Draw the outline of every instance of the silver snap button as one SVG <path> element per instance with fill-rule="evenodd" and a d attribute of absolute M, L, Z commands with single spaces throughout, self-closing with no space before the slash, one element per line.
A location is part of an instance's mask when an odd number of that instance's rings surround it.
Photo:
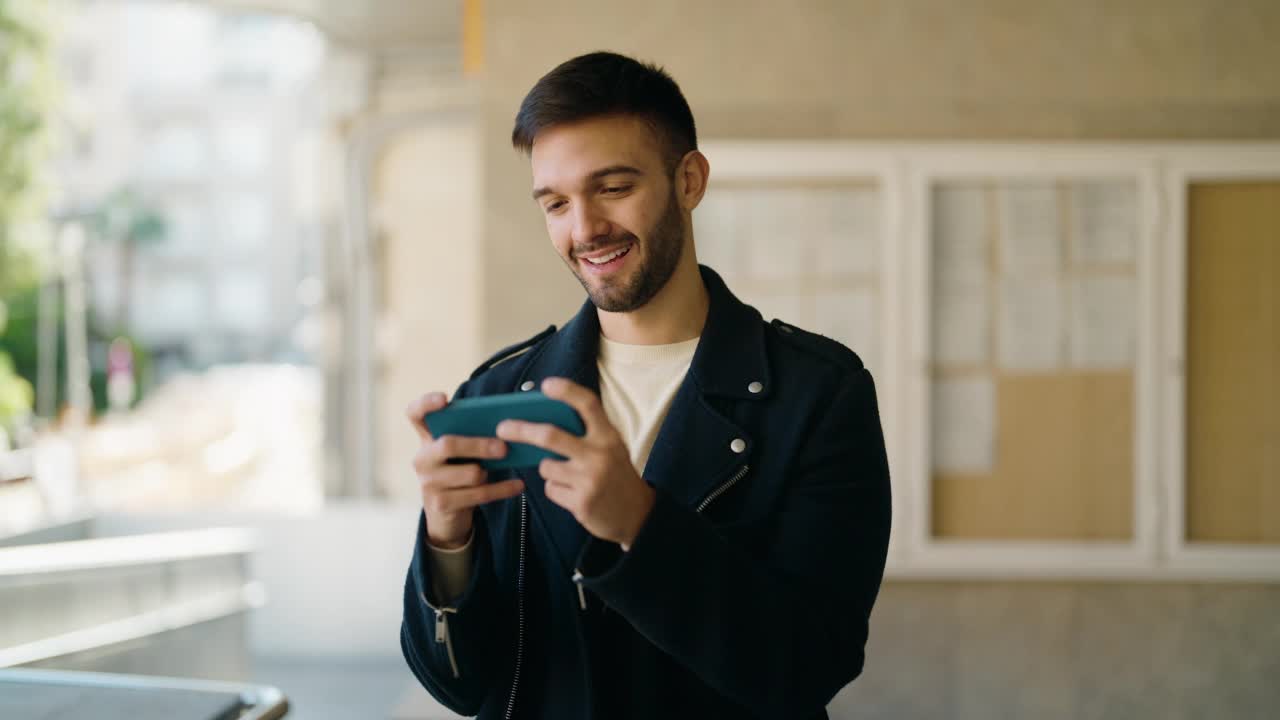
<path fill-rule="evenodd" d="M 793 334 L 793 329 L 786 325 L 779 325 L 779 329 L 783 332 L 789 334 Z"/>
<path fill-rule="evenodd" d="M 521 388 L 522 391 L 527 391 L 531 390 L 535 387 L 535 383 L 532 381 L 526 381 L 522 383 Z"/>
<path fill-rule="evenodd" d="M 748 388 L 749 392 L 755 394 L 760 393 L 763 389 L 763 384 L 757 381 L 749 383 Z"/>
<path fill-rule="evenodd" d="M 746 449 L 746 444 L 744 440 L 740 438 L 736 438 L 731 442 L 730 446 L 732 451 L 736 453 L 741 453 Z"/>

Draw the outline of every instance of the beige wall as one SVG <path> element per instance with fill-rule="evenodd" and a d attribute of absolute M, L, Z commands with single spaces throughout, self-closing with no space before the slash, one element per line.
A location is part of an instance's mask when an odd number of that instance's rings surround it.
<path fill-rule="evenodd" d="M 477 123 L 469 113 L 424 114 L 420 125 L 395 135 L 381 154 L 374 171 L 375 220 L 383 249 L 382 321 L 379 334 L 377 374 L 378 480 L 390 497 L 417 500 L 410 464 L 419 442 L 403 415 L 408 402 L 426 392 L 438 390 L 450 395 L 473 368 L 481 354 L 479 300 L 481 284 L 479 261 L 479 156 Z"/>
<path fill-rule="evenodd" d="M 953 1 L 947 0 L 795 0 L 786 3 L 739 0 L 653 0 L 647 3 L 487 0 L 483 116 L 485 278 L 483 344 L 490 349 L 532 334 L 548 322 L 560 323 L 581 301 L 582 291 L 555 258 L 529 196 L 529 165 L 510 149 L 508 138 L 518 102 L 537 78 L 558 63 L 581 52 L 608 48 L 660 63 L 673 73 L 688 97 L 703 138 L 1085 139 L 1280 138 L 1280 4 L 1271 0 L 1164 0 Z"/>

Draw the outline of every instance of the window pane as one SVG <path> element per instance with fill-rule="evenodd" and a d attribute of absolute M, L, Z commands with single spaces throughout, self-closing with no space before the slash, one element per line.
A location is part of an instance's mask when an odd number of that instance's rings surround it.
<path fill-rule="evenodd" d="M 222 207 L 223 215 L 222 219 L 221 250 L 241 251 L 245 250 L 260 251 L 265 249 L 271 226 L 271 216 L 268 198 L 261 194 L 249 192 L 237 192 L 227 194 Z"/>
<path fill-rule="evenodd" d="M 260 175 L 267 171 L 272 150 L 270 146 L 268 129 L 260 124 L 244 122 L 223 125 L 217 132 L 217 148 L 220 165 L 232 175 L 241 176 Z"/>
<path fill-rule="evenodd" d="M 218 281 L 217 292 L 217 305 L 218 319 L 223 326 L 237 331 L 250 332 L 260 331 L 269 326 L 271 313 L 267 284 L 261 274 L 245 271 L 227 273 Z"/>
<path fill-rule="evenodd" d="M 209 152 L 207 136 L 201 129 L 189 126 L 172 125 L 159 129 L 143 139 L 144 148 L 140 158 L 140 172 L 146 180 L 158 183 L 172 181 L 199 181 L 208 174 Z"/>
<path fill-rule="evenodd" d="M 163 273 L 142 269 L 148 282 L 135 285 L 139 298 L 133 305 L 133 321 L 144 338 L 160 341 L 185 336 L 192 327 L 203 327 L 208 323 L 206 311 L 207 300 L 202 281 L 192 273 Z"/>

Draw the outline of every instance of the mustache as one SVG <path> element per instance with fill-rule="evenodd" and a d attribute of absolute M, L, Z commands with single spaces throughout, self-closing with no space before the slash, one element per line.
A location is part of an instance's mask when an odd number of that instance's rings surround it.
<path fill-rule="evenodd" d="M 638 243 L 638 238 L 633 234 L 627 233 L 615 238 L 605 239 L 590 245 L 577 246 L 572 249 L 572 255 L 575 257 L 599 251 L 604 249 L 621 245 Z"/>

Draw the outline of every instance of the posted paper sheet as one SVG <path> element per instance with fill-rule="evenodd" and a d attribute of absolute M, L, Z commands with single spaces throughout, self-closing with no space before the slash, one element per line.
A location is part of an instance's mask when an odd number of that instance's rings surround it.
<path fill-rule="evenodd" d="M 987 285 L 982 283 L 936 282 L 933 293 L 932 330 L 931 343 L 934 363 L 950 366 L 963 366 L 984 365 L 988 362 L 991 328 Z"/>
<path fill-rule="evenodd" d="M 1063 365 L 1064 335 L 1062 317 L 1062 284 L 1057 276 L 1020 275 L 1001 277 L 1000 288 L 998 342 L 999 364 L 1002 369 L 1016 371 L 1051 371 L 1060 369 Z"/>
<path fill-rule="evenodd" d="M 932 258 L 935 277 L 942 276 L 961 282 L 987 282 L 988 242 L 986 191 L 981 184 L 957 184 L 937 187 L 932 192 L 933 201 L 931 231 Z"/>
<path fill-rule="evenodd" d="M 1070 347 L 1072 368 L 1098 370 L 1124 370 L 1134 367 L 1136 347 L 1136 291 L 1134 278 L 1122 275 L 1094 275 L 1076 278 L 1071 285 L 1071 320 Z"/>
<path fill-rule="evenodd" d="M 1055 272 L 1061 268 L 1062 248 L 1056 188 L 1052 182 L 1028 182 L 1006 183 L 1001 191 L 1000 266 L 1002 271 L 1008 273 L 1041 272 Z"/>
<path fill-rule="evenodd" d="M 933 382 L 931 415 L 932 433 L 932 466 L 935 472 L 976 474 L 987 474 L 993 471 L 995 459 L 995 433 L 996 429 L 994 381 L 983 376 L 973 378 L 940 379 Z"/>
<path fill-rule="evenodd" d="M 822 273 L 831 275 L 878 274 L 880 269 L 881 212 L 879 191 L 872 187 L 814 189 L 815 217 L 825 220 L 825 227 L 816 229 L 815 240 L 821 245 L 815 257 L 820 258 Z"/>
<path fill-rule="evenodd" d="M 1137 191 L 1133 181 L 1109 180 L 1075 183 L 1071 189 L 1072 260 L 1075 266 L 1128 265 L 1134 263 L 1138 220 Z"/>

